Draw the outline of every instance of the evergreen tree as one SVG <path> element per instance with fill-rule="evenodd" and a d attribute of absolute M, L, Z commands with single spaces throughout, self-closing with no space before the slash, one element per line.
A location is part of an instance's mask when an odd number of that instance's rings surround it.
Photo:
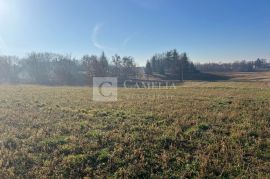
<path fill-rule="evenodd" d="M 146 68 L 145 69 L 145 73 L 147 76 L 148 78 L 150 74 L 151 76 L 152 74 L 152 69 L 151 65 L 149 61 L 147 61 Z"/>
<path fill-rule="evenodd" d="M 103 51 L 99 59 L 100 71 L 100 76 L 104 77 L 105 76 L 108 74 L 108 67 L 109 67 L 107 58 L 106 57 L 104 52 Z"/>

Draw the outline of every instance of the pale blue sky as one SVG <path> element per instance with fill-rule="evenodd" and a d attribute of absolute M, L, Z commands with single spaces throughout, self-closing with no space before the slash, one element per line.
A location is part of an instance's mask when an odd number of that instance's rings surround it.
<path fill-rule="evenodd" d="M 108 57 L 115 53 L 133 56 L 139 64 L 142 64 L 155 53 L 175 48 L 182 52 L 186 51 L 193 62 L 245 60 L 252 60 L 258 57 L 270 59 L 270 0 L 264 0 L 150 0 L 0 0 L 0 54 L 23 56 L 32 51 L 44 52 L 44 51 L 68 54 L 79 57 L 85 54 L 99 54 L 104 50 Z"/>

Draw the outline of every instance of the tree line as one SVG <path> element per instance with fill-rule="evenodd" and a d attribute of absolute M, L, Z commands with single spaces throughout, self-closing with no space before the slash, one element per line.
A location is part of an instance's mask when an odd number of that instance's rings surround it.
<path fill-rule="evenodd" d="M 135 77 L 138 73 L 135 62 L 133 58 L 128 56 L 121 57 L 118 55 L 114 55 L 110 61 L 106 56 L 104 52 L 99 56 L 93 55 L 90 56 L 88 55 L 83 56 L 80 60 L 73 58 L 69 55 L 63 55 L 51 53 L 38 53 L 34 52 L 29 54 L 24 58 L 20 58 L 12 56 L 0 56 L 0 83 L 28 83 L 32 84 L 53 85 L 87 85 L 91 84 L 92 77 L 103 77 L 107 76 L 118 77 L 119 80 L 124 80 L 130 77 Z"/>
<path fill-rule="evenodd" d="M 160 75 L 164 77 L 169 79 L 182 80 L 186 77 L 184 76 L 188 76 L 191 74 L 200 72 L 196 69 L 196 68 L 194 64 L 189 59 L 186 53 L 181 53 L 181 54 L 175 49 L 163 53 L 159 53 L 154 55 L 151 59 L 147 61 L 145 69 L 145 72 L 148 76 L 153 75 Z"/>
<path fill-rule="evenodd" d="M 199 63 L 195 65 L 198 70 L 202 72 L 246 72 L 265 71 L 269 71 L 270 69 L 269 63 L 267 63 L 267 60 L 258 58 L 257 60 L 253 61 L 248 61 L 242 60 L 244 61 L 238 61 L 230 63 L 209 63 L 201 64 Z"/>
<path fill-rule="evenodd" d="M 64 55 L 52 53 L 42 53 L 32 52 L 22 59 L 14 56 L 0 56 L 0 83 L 24 83 L 48 85 L 92 85 L 92 77 L 103 77 L 108 76 L 113 77 L 117 77 L 120 83 L 128 79 L 143 79 L 147 78 L 176 80 L 193 79 L 203 79 L 204 72 L 248 72 L 265 70 L 265 69 L 269 70 L 270 66 L 265 59 L 258 59 L 254 61 L 245 61 L 229 63 L 217 63 L 195 64 L 189 59 L 186 53 L 179 53 L 176 49 L 161 53 L 157 53 L 148 60 L 145 67 L 137 67 L 134 58 L 130 56 L 124 56 L 122 57 L 116 54 L 110 58 L 107 57 L 103 51 L 101 55 L 85 55 L 80 59 L 74 58 L 69 55 Z"/>

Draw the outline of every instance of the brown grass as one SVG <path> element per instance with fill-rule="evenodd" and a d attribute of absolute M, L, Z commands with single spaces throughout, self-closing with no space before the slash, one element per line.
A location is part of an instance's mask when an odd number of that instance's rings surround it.
<path fill-rule="evenodd" d="M 0 178 L 22 177 L 27 178 L 40 178 L 55 177 L 60 178 L 101 177 L 168 178 L 186 177 L 191 178 L 203 177 L 212 178 L 231 178 L 236 177 L 243 178 L 268 178 L 270 171 L 270 88 L 265 82 L 218 82 L 212 83 L 196 82 L 187 82 L 182 86 L 170 90 L 126 89 L 119 89 L 119 98 L 118 102 L 100 103 L 91 101 L 91 88 L 81 87 L 7 86 L 0 86 Z"/>

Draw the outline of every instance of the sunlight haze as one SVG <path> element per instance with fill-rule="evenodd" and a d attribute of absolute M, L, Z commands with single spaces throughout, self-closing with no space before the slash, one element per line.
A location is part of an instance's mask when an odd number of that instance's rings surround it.
<path fill-rule="evenodd" d="M 111 1 L 101 0 L 80 0 L 79 2 L 70 0 L 0 0 L 0 54 L 15 55 L 22 57 L 33 51 L 41 52 L 45 51 L 72 55 L 78 57 L 91 53 L 100 53 L 104 51 L 109 57 L 116 53 L 133 56 L 140 65 L 144 65 L 146 60 L 157 51 L 165 51 L 172 48 L 176 48 L 180 51 L 187 52 L 194 62 L 211 62 L 243 60 L 252 60 L 260 57 L 269 59 L 270 39 L 270 2 L 266 0 L 255 1 L 249 0 L 235 0 L 221 1 L 209 0 L 203 1 L 189 0 L 121 0 Z"/>

